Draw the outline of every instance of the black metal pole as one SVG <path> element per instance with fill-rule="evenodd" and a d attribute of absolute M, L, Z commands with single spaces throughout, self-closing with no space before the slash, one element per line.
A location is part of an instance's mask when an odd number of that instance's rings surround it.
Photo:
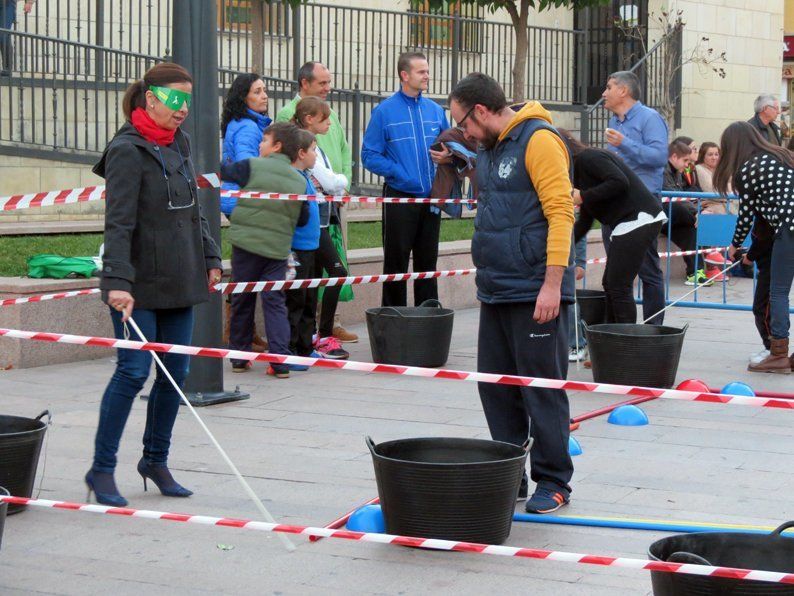
<path fill-rule="evenodd" d="M 173 0 L 173 61 L 185 67 L 194 79 L 191 113 L 183 126 L 191 136 L 193 161 L 197 172 L 217 172 L 219 167 L 219 132 L 216 0 Z M 207 405 L 249 397 L 238 392 L 223 392 L 223 360 L 211 358 L 193 358 L 184 389 L 193 405 Z M 223 324 L 222 315 L 222 295 L 212 292 L 209 302 L 196 306 L 193 336 L 193 345 L 218 348 L 221 344 Z M 209 223 L 212 235 L 219 247 L 221 243 L 219 195 L 218 189 L 204 189 L 199 192 L 202 211 Z"/>

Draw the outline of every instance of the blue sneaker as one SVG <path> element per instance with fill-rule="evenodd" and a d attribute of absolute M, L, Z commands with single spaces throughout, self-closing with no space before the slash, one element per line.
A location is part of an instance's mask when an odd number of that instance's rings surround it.
<path fill-rule="evenodd" d="M 308 370 L 309 366 L 307 365 L 291 364 L 287 364 L 285 365 L 289 371 L 298 372 L 303 372 Z"/>
<path fill-rule="evenodd" d="M 538 487 L 534 493 L 526 503 L 525 508 L 528 513 L 544 514 L 554 512 L 570 502 L 570 497 L 561 492 L 545 488 Z"/>

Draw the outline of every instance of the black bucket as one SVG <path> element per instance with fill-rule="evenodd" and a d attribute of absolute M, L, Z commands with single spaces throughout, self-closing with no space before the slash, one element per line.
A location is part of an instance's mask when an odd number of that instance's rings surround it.
<path fill-rule="evenodd" d="M 584 327 L 592 364 L 594 382 L 662 388 L 669 388 L 674 385 L 684 339 L 688 324 L 682 329 L 663 326 L 636 324 L 603 324 Z"/>
<path fill-rule="evenodd" d="M 696 533 L 671 536 L 654 542 L 649 549 L 649 558 L 653 560 L 749 569 L 785 573 L 794 573 L 794 538 L 781 536 L 783 530 L 794 526 L 794 522 L 787 522 L 768 535 L 762 535 L 732 532 Z M 794 585 L 757 581 L 749 581 L 709 576 L 651 571 L 653 594 L 657 596 L 737 596 L 794 595 Z"/>
<path fill-rule="evenodd" d="M 8 503 L 4 502 L 0 502 L 0 549 L 2 546 L 2 542 L 4 527 L 5 520 L 7 513 Z M 10 492 L 1 486 L 0 487 L 0 495 L 10 496 Z"/>
<path fill-rule="evenodd" d="M 453 326 L 454 310 L 443 308 L 437 300 L 427 300 L 417 307 L 379 307 L 366 310 L 366 318 L 369 338 L 373 361 L 377 363 L 424 367 L 439 367 L 444 365 L 448 358 Z"/>
<path fill-rule="evenodd" d="M 528 449 L 507 443 L 485 440 L 457 438 L 420 438 L 390 441 L 376 445 L 368 436 L 366 442 L 372 454 L 380 501 L 388 533 L 411 536 L 493 544 L 501 544 L 509 537 L 518 491 L 525 468 Z"/>
<path fill-rule="evenodd" d="M 0 486 L 4 487 L 12 496 L 31 497 L 33 489 L 39 457 L 46 429 L 51 419 L 49 411 L 44 411 L 34 419 L 14 416 L 0 415 Z M 24 509 L 24 505 L 10 504 L 8 508 L 8 516 Z M 46 423 L 41 420 L 45 415 L 48 419 Z"/>
<path fill-rule="evenodd" d="M 576 300 L 579 317 L 588 325 L 592 325 L 603 324 L 606 319 L 606 292 L 599 290 L 576 289 Z"/>

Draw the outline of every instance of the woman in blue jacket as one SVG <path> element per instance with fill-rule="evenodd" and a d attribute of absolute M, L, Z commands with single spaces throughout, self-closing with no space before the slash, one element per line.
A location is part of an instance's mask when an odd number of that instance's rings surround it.
<path fill-rule="evenodd" d="M 223 147 L 222 164 L 228 164 L 251 158 L 259 157 L 259 147 L 264 131 L 273 120 L 267 116 L 268 98 L 264 82 L 257 73 L 238 75 L 233 82 L 224 101 L 221 124 L 221 131 L 223 139 Z M 236 199 L 221 197 L 221 210 L 228 218 L 236 204 Z M 239 186 L 230 182 L 223 182 L 222 188 L 228 190 L 238 190 Z"/>

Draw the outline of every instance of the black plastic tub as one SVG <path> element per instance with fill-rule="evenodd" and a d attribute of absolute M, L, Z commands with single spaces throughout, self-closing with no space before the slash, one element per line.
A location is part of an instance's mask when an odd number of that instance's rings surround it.
<path fill-rule="evenodd" d="M 366 440 L 372 455 L 380 501 L 388 533 L 420 537 L 495 544 L 503 543 L 510 534 L 517 494 L 526 463 L 528 449 L 507 443 L 485 440 L 458 438 L 419 438 L 389 441 L 376 445 L 368 436 Z"/>
<path fill-rule="evenodd" d="M 10 495 L 24 497 L 31 497 L 33 489 L 40 452 L 50 416 L 49 411 L 44 411 L 34 419 L 15 416 L 0 415 L 0 485 L 6 489 Z M 22 511 L 26 506 L 13 504 L 8 506 L 8 515 Z M 47 424 L 41 420 L 45 415 L 48 419 Z"/>
<path fill-rule="evenodd" d="M 4 502 L 0 502 L 0 549 L 2 546 L 2 542 L 4 527 L 5 520 L 7 513 L 8 503 Z M 9 491 L 4 488 L 0 485 L 0 495 L 8 496 L 10 495 Z"/>
<path fill-rule="evenodd" d="M 794 538 L 781 536 L 783 530 L 794 526 L 794 522 L 787 522 L 768 535 L 724 532 L 693 533 L 671 536 L 654 542 L 649 549 L 649 558 L 653 560 L 749 569 L 785 573 L 794 573 Z M 794 595 L 794 585 L 685 574 L 674 574 L 651 570 L 653 594 L 657 596 L 743 596 Z"/>
<path fill-rule="evenodd" d="M 606 320 L 606 295 L 604 291 L 598 290 L 576 289 L 576 302 L 580 318 L 588 325 L 604 324 Z"/>
<path fill-rule="evenodd" d="M 377 363 L 424 367 L 436 367 L 443 366 L 448 358 L 453 327 L 454 311 L 443 307 L 437 300 L 427 300 L 417 307 L 379 307 L 366 310 L 366 319 L 373 361 Z"/>
<path fill-rule="evenodd" d="M 592 364 L 594 382 L 662 388 L 669 388 L 674 385 L 685 334 L 688 326 L 681 329 L 663 326 L 636 324 L 603 324 L 590 326 L 585 325 L 585 331 Z"/>

